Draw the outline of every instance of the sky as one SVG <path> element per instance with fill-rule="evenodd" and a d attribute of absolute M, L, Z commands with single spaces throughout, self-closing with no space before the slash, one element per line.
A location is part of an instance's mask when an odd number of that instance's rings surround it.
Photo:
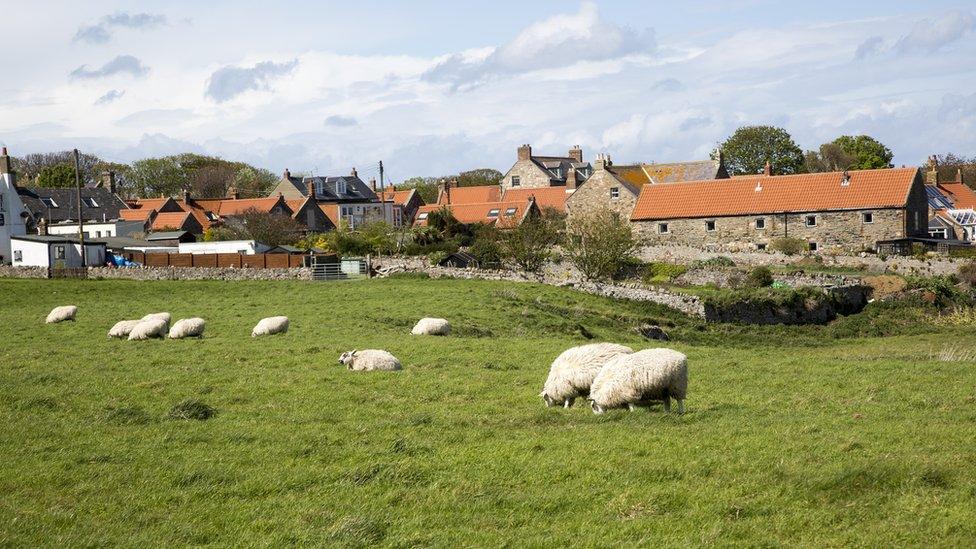
<path fill-rule="evenodd" d="M 210 154 L 274 170 L 333 175 L 357 168 L 361 176 L 374 176 L 382 159 L 389 182 L 488 167 L 505 171 L 514 162 L 518 145 L 529 142 L 537 154 L 558 155 L 579 144 L 588 160 L 604 152 L 616 163 L 702 160 L 740 125 L 769 124 L 785 127 L 803 149 L 812 149 L 843 134 L 869 134 L 893 149 L 896 164 L 917 165 L 936 152 L 976 155 L 976 1 L 858 1 L 780 2 L 756 0 L 617 1 L 320 1 L 110 1 L 62 2 L 1 0 L 0 142 L 14 155 L 74 148 L 119 162 L 183 152 Z"/>

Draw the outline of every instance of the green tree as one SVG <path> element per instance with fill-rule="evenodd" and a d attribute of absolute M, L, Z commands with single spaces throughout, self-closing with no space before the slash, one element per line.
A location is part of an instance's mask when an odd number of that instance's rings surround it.
<path fill-rule="evenodd" d="M 835 143 L 822 144 L 819 151 L 807 151 L 804 156 L 804 171 L 808 173 L 819 173 L 846 170 L 851 166 L 854 160 L 840 146 Z"/>
<path fill-rule="evenodd" d="M 567 231 L 566 248 L 572 262 L 585 278 L 592 280 L 609 279 L 618 272 L 625 262 L 630 259 L 638 244 L 632 233 L 630 224 L 617 213 L 606 207 L 602 207 L 587 212 L 574 219 Z"/>
<path fill-rule="evenodd" d="M 418 193 L 425 203 L 430 204 L 436 203 L 438 195 L 438 185 L 439 179 L 432 177 L 412 177 L 397 185 L 397 189 L 408 189 L 412 188 L 416 189 Z"/>
<path fill-rule="evenodd" d="M 541 270 L 548 256 L 549 249 L 558 241 L 557 219 L 552 216 L 541 215 L 530 217 L 516 227 L 507 232 L 504 239 L 505 251 L 508 258 L 526 272 L 537 272 Z"/>
<path fill-rule="evenodd" d="M 76 186 L 75 169 L 72 164 L 63 163 L 43 167 L 40 171 L 36 178 L 36 183 L 38 187 L 55 188 L 70 188 Z"/>
<path fill-rule="evenodd" d="M 767 161 L 771 163 L 773 174 L 780 175 L 797 173 L 803 170 L 804 154 L 786 130 L 771 126 L 745 126 L 740 128 L 721 145 L 726 161 L 727 166 L 733 175 L 740 175 L 762 173 Z"/>
<path fill-rule="evenodd" d="M 133 190 L 142 197 L 174 196 L 189 188 L 189 182 L 186 172 L 177 161 L 175 157 L 164 157 L 162 158 L 149 158 L 137 161 L 132 164 L 131 175 Z"/>
<path fill-rule="evenodd" d="M 498 185 L 503 177 L 503 174 L 497 170 L 488 168 L 482 168 L 459 173 L 456 178 L 460 187 L 494 185 Z"/>
<path fill-rule="evenodd" d="M 53 167 L 60 164 L 66 164 L 74 167 L 74 158 L 73 151 L 59 151 L 44 153 L 34 153 L 19 157 L 12 158 L 13 167 L 22 181 L 34 181 L 43 169 Z M 99 170 L 97 166 L 105 162 L 96 156 L 81 152 L 79 155 L 80 177 L 82 185 L 88 185 L 97 180 Z"/>
<path fill-rule="evenodd" d="M 937 169 L 940 181 L 947 182 L 958 181 L 961 174 L 964 182 L 971 187 L 976 186 L 976 155 L 969 157 L 953 153 L 948 153 L 940 155 L 936 155 Z M 928 172 L 932 167 L 926 164 L 920 168 Z"/>
<path fill-rule="evenodd" d="M 832 144 L 837 146 L 852 159 L 852 163 L 844 169 L 867 169 L 892 168 L 893 153 L 888 147 L 871 137 L 866 135 L 851 136 L 844 135 L 834 140 Z"/>
<path fill-rule="evenodd" d="M 246 240 L 254 240 L 271 246 L 284 245 L 289 245 L 295 242 L 300 238 L 302 231 L 301 225 L 288 215 L 264 212 L 251 208 L 228 220 L 226 227 L 237 239 Z"/>

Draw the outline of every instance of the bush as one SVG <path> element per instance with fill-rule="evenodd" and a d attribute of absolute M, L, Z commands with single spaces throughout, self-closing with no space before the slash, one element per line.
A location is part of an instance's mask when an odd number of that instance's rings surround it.
<path fill-rule="evenodd" d="M 469 253 L 478 261 L 480 267 L 485 268 L 496 268 L 501 266 L 503 255 L 502 247 L 499 243 L 499 235 L 497 230 L 492 227 L 485 226 L 478 229 L 473 242 L 469 249 Z"/>
<path fill-rule="evenodd" d="M 606 207 L 583 213 L 572 221 L 572 225 L 568 230 L 566 248 L 572 262 L 587 280 L 612 278 L 636 249 L 638 244 L 633 235 L 630 224 L 616 213 Z"/>
<path fill-rule="evenodd" d="M 958 272 L 958 279 L 966 284 L 971 288 L 976 288 L 976 262 L 969 262 L 959 267 Z"/>
<path fill-rule="evenodd" d="M 771 271 L 767 267 L 759 266 L 750 270 L 745 280 L 746 287 L 755 288 L 764 288 L 772 285 L 774 283 Z"/>
<path fill-rule="evenodd" d="M 634 258 L 630 258 L 623 263 L 620 269 L 615 276 L 616 279 L 634 278 L 638 278 L 646 283 L 668 283 L 688 271 L 688 267 L 683 265 L 663 262 L 644 262 Z"/>
<path fill-rule="evenodd" d="M 513 263 L 526 272 L 537 272 L 541 270 L 547 258 L 549 248 L 559 241 L 560 226 L 565 222 L 554 214 L 535 217 L 526 220 L 505 235 L 505 254 Z"/>
<path fill-rule="evenodd" d="M 785 237 L 783 238 L 774 239 L 769 246 L 772 250 L 777 251 L 789 256 L 801 253 L 808 249 L 808 244 L 803 239 Z"/>

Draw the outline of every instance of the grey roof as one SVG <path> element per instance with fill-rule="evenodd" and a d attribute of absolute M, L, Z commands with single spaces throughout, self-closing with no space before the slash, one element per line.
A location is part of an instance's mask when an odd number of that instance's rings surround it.
<path fill-rule="evenodd" d="M 567 175 L 570 169 L 576 169 L 577 182 L 583 182 L 591 175 L 592 171 L 591 166 L 589 162 L 577 162 L 573 157 L 531 156 L 531 159 L 538 167 L 549 174 L 551 182 L 556 184 L 565 183 Z"/>
<path fill-rule="evenodd" d="M 145 238 L 146 241 L 166 240 L 176 240 L 181 238 L 190 233 L 187 231 L 166 231 L 162 232 L 155 232 L 148 234 Z"/>
<path fill-rule="evenodd" d="M 305 196 L 307 196 L 307 181 L 310 179 L 316 183 L 316 189 L 321 188 L 322 192 L 317 192 L 315 200 L 342 202 L 356 201 L 358 202 L 378 200 L 375 192 L 357 176 L 318 176 L 306 178 L 296 177 L 287 177 L 288 181 Z M 340 193 L 338 188 L 343 181 L 346 188 L 345 192 Z"/>
<path fill-rule="evenodd" d="M 105 242 L 107 247 L 112 249 L 135 248 L 153 248 L 157 247 L 162 248 L 170 248 L 173 246 L 151 242 L 146 240 L 126 237 L 104 237 L 100 239 Z"/>
<path fill-rule="evenodd" d="M 74 237 L 66 235 L 16 235 L 9 238 L 16 240 L 54 244 L 77 244 L 80 242 L 78 237 Z M 101 239 L 85 239 L 85 245 L 106 245 L 105 241 Z"/>
<path fill-rule="evenodd" d="M 77 221 L 79 217 L 77 210 L 77 197 L 75 189 L 64 188 L 18 187 L 18 193 L 25 207 L 35 221 L 44 218 L 49 224 L 70 220 Z M 92 199 L 97 206 L 92 207 L 84 204 L 82 210 L 85 221 L 115 220 L 119 218 L 119 211 L 129 207 L 119 198 L 108 189 L 102 188 L 81 188 L 82 199 Z M 48 207 L 41 199 L 48 198 L 53 200 L 57 207 Z"/>

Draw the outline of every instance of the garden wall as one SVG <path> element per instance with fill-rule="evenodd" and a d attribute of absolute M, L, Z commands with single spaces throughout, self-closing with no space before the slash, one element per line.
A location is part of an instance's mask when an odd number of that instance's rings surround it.
<path fill-rule="evenodd" d="M 147 280 L 221 280 L 230 281 L 253 280 L 312 280 L 312 270 L 308 268 L 286 268 L 282 269 L 266 268 L 253 269 L 244 268 L 166 267 L 131 268 L 91 267 L 87 270 L 89 278 Z"/>

